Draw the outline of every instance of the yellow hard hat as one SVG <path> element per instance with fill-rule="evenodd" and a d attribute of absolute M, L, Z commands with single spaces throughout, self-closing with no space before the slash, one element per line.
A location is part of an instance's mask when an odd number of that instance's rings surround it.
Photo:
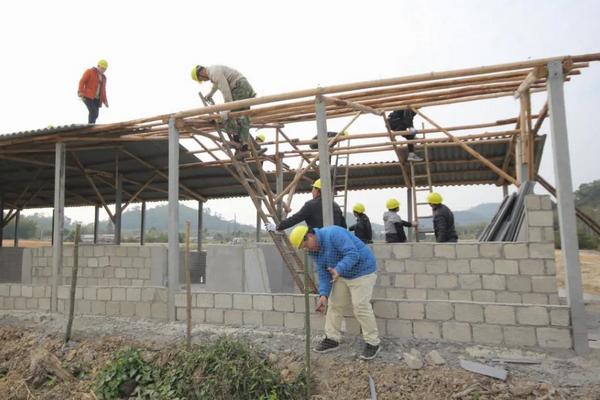
<path fill-rule="evenodd" d="M 443 200 L 441 195 L 439 193 L 435 192 L 431 192 L 427 197 L 427 202 L 430 204 L 441 204 Z"/>
<path fill-rule="evenodd" d="M 98 66 L 103 68 L 106 69 L 107 69 L 108 65 L 108 62 L 104 59 L 100 59 L 97 64 Z"/>
<path fill-rule="evenodd" d="M 321 189 L 321 181 L 322 180 L 318 179 L 316 180 L 315 180 L 312 186 L 314 188 Z"/>
<path fill-rule="evenodd" d="M 192 70 L 191 73 L 191 75 L 192 79 L 198 82 L 200 82 L 197 75 L 198 69 L 198 65 L 195 65 Z"/>
<path fill-rule="evenodd" d="M 303 241 L 305 236 L 309 229 L 307 226 L 296 226 L 292 231 L 289 236 L 289 239 L 294 248 L 299 249 L 301 244 Z"/>
<path fill-rule="evenodd" d="M 265 142 L 266 140 L 266 136 L 263 132 L 259 132 L 257 136 L 256 135 L 256 140 L 261 142 Z"/>
<path fill-rule="evenodd" d="M 364 204 L 360 203 L 356 203 L 353 207 L 353 211 L 359 213 L 363 213 L 365 212 L 365 208 Z"/>
<path fill-rule="evenodd" d="M 386 202 L 386 208 L 389 210 L 391 210 L 399 207 L 400 205 L 399 201 L 393 197 Z"/>

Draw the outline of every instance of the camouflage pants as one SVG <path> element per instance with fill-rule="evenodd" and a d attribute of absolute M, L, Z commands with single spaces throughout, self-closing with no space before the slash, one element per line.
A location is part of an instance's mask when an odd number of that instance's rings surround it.
<path fill-rule="evenodd" d="M 235 141 L 247 143 L 249 138 L 250 120 L 249 116 L 242 116 L 238 118 L 231 118 L 226 121 L 224 125 L 225 130 Z M 232 95 L 233 101 L 241 100 L 255 97 L 256 94 L 250 84 L 245 78 L 241 78 L 237 82 L 235 86 L 232 90 Z M 233 111 L 241 111 L 248 110 L 249 107 L 245 108 L 232 110 Z"/>

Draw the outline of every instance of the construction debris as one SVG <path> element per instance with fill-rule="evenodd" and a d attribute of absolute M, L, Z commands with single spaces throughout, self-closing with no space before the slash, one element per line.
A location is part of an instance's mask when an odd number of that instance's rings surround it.
<path fill-rule="evenodd" d="M 423 366 L 423 361 L 421 355 L 419 351 L 415 349 L 412 349 L 411 352 L 407 353 L 403 353 L 403 356 L 404 360 L 409 368 L 416 370 L 421 369 Z"/>
<path fill-rule="evenodd" d="M 431 350 L 425 357 L 425 361 L 431 365 L 442 365 L 446 364 L 446 363 L 445 359 L 441 356 L 437 350 Z"/>
<path fill-rule="evenodd" d="M 505 381 L 507 377 L 507 371 L 502 368 L 492 367 L 481 363 L 469 361 L 461 359 L 460 362 L 460 366 L 464 369 L 476 373 L 488 376 Z"/>

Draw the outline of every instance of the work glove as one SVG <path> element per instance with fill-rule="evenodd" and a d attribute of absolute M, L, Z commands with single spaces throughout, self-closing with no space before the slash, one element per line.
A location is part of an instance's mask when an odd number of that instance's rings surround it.
<path fill-rule="evenodd" d="M 417 133 L 417 130 L 413 127 L 409 127 L 407 130 L 409 134 L 413 135 Z"/>
<path fill-rule="evenodd" d="M 276 230 L 276 225 L 272 222 L 268 222 L 264 224 L 264 226 L 265 230 L 269 232 L 275 232 Z"/>
<path fill-rule="evenodd" d="M 222 121 L 226 121 L 228 118 L 229 111 L 225 110 L 227 111 L 223 111 L 219 112 L 219 116 L 221 117 Z"/>

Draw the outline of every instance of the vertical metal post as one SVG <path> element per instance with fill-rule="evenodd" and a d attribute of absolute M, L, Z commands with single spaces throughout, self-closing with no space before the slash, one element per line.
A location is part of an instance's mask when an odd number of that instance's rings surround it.
<path fill-rule="evenodd" d="M 119 173 L 117 173 L 116 178 L 115 206 L 115 211 L 114 238 L 114 242 L 117 246 L 121 244 L 121 238 L 122 204 L 122 175 Z"/>
<path fill-rule="evenodd" d="M 175 119 L 170 117 L 168 127 L 168 214 L 169 218 L 168 223 L 168 269 L 167 273 L 168 287 L 168 317 L 170 321 L 176 320 L 175 299 L 175 294 L 179 287 L 179 211 L 178 207 L 179 195 L 179 132 L 175 125 Z"/>
<path fill-rule="evenodd" d="M 96 204 L 94 212 L 94 219 L 93 238 L 93 243 L 96 244 L 98 243 L 99 223 L 99 212 L 100 206 Z"/>
<path fill-rule="evenodd" d="M 578 255 L 578 242 L 575 217 L 574 198 L 572 186 L 564 96 L 563 78 L 563 67 L 561 61 L 553 61 L 548 63 L 548 77 L 547 84 L 555 178 L 556 178 L 556 193 L 562 254 L 563 261 L 564 259 L 567 300 L 570 308 L 573 340 L 576 353 L 580 355 L 587 354 L 589 350 L 585 310 L 583 300 L 582 280 Z"/>
<path fill-rule="evenodd" d="M 140 222 L 140 245 L 144 245 L 145 243 L 145 230 L 146 210 L 146 201 L 142 201 L 141 207 Z"/>
<path fill-rule="evenodd" d="M 408 222 L 412 222 L 413 220 L 412 191 L 411 187 L 406 189 L 407 195 L 407 220 Z M 412 228 L 407 228 L 408 232 L 408 241 L 413 241 L 414 239 L 414 228 L 410 227 Z"/>
<path fill-rule="evenodd" d="M 202 251 L 202 243 L 203 221 L 203 206 L 204 202 L 202 201 L 198 201 L 198 211 L 197 232 L 197 250 L 198 252 Z"/>
<path fill-rule="evenodd" d="M 3 240 L 4 220 L 4 194 L 0 195 L 0 247 L 2 247 Z"/>
<path fill-rule="evenodd" d="M 56 313 L 58 301 L 57 291 L 59 283 L 59 279 L 62 274 L 63 239 L 64 217 L 65 191 L 65 143 L 56 143 L 55 148 L 55 167 L 54 190 L 53 230 L 53 249 L 52 272 L 51 283 L 52 287 L 51 294 L 51 311 Z"/>
<path fill-rule="evenodd" d="M 325 103 L 321 96 L 317 96 L 315 103 L 316 117 L 318 137 L 319 161 L 319 168 L 321 183 L 321 194 L 323 221 L 323 226 L 333 225 L 333 196 L 331 182 L 331 178 L 329 156 L 329 151 L 327 130 L 326 109 Z"/>
<path fill-rule="evenodd" d="M 15 216 L 14 238 L 14 247 L 18 247 L 18 243 L 19 241 L 18 237 L 19 229 L 20 211 L 22 210 L 18 209 L 17 210 Z"/>

